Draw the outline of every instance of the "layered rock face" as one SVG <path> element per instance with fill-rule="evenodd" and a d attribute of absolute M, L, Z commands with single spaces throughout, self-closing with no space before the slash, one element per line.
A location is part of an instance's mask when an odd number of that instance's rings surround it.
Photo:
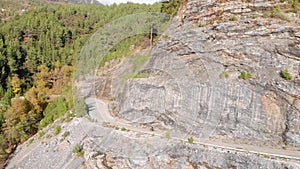
<path fill-rule="evenodd" d="M 216 0 L 205 1 L 199 0 L 190 0 L 158 42 L 147 64 L 140 70 L 139 75 L 126 81 L 122 79 L 130 70 L 130 61 L 110 61 L 114 67 L 102 71 L 106 76 L 87 78 L 81 81 L 79 86 L 89 108 L 89 118 L 76 118 L 68 123 L 61 123 L 62 131 L 70 131 L 70 135 L 63 138 L 63 133 L 47 138 L 48 135 L 53 135 L 54 126 L 59 125 L 59 121 L 47 128 L 42 138 L 34 137 L 33 143 L 26 143 L 20 146 L 7 164 L 7 168 L 116 168 L 208 168 L 220 168 L 224 169 L 239 168 L 266 168 L 275 169 L 288 168 L 295 169 L 300 168 L 299 156 L 300 138 L 300 83 L 299 78 L 300 66 L 300 35 L 299 16 L 286 10 L 270 16 L 277 4 L 288 2 L 272 1 L 254 1 L 248 2 Z M 80 158 L 72 152 L 75 145 L 80 145 L 85 154 Z M 97 104 L 102 99 L 109 100 L 111 113 L 103 103 L 97 109 Z M 281 73 L 286 68 L 293 78 L 289 80 L 285 79 Z M 194 138 L 194 144 L 190 141 L 190 137 Z M 92 96 L 95 91 L 98 99 Z"/>
<path fill-rule="evenodd" d="M 279 18 L 261 17 L 265 11 L 273 11 L 276 1 L 270 1 L 243 2 L 234 1 L 188 1 L 183 17 L 184 25 L 178 28 L 172 27 L 166 33 L 168 37 L 161 40 L 155 48 L 152 56 L 149 62 L 141 73 L 149 73 L 149 78 L 132 79 L 127 82 L 119 100 L 117 100 L 115 111 L 123 118 L 136 123 L 174 130 L 183 133 L 192 134 L 198 137 L 246 140 L 247 143 L 274 145 L 278 144 L 300 147 L 300 90 L 299 86 L 300 82 L 299 76 L 300 70 L 300 29 L 296 14 L 288 13 L 281 15 L 290 16 L 288 21 Z M 293 80 L 285 80 L 280 73 L 283 69 L 288 69 L 289 73 L 293 76 Z M 250 73 L 252 78 L 241 78 L 242 71 Z M 195 28 L 198 24 L 201 28 Z"/>

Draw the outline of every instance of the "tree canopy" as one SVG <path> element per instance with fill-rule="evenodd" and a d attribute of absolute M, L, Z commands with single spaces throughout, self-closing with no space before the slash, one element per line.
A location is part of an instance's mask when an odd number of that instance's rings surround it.
<path fill-rule="evenodd" d="M 100 5 L 96 6 L 90 5 L 63 5 L 41 6 L 28 10 L 20 15 L 16 14 L 7 20 L 1 22 L 0 35 L 0 130 L 1 160 L 4 160 L 10 152 L 8 150 L 22 142 L 43 127 L 55 120 L 73 106 L 72 103 L 70 76 L 72 76 L 73 67 L 82 47 L 90 36 L 101 26 L 120 17 L 135 13 L 146 12 L 160 12 L 162 6 L 159 3 L 152 5 L 128 3 L 126 4 L 108 6 Z"/>

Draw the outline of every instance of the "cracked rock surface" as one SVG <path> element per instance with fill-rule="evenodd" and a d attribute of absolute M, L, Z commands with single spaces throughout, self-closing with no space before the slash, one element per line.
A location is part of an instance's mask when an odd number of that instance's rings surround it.
<path fill-rule="evenodd" d="M 107 169 L 128 168 L 223 168 L 268 168 L 272 169 L 289 168 L 300 168 L 300 162 L 292 159 L 278 158 L 216 147 L 187 143 L 187 138 L 191 136 L 198 140 L 215 140 L 225 142 L 229 145 L 243 144 L 260 147 L 272 147 L 282 151 L 294 150 L 295 155 L 299 155 L 300 141 L 300 35 L 299 16 L 292 13 L 285 13 L 290 21 L 277 18 L 263 17 L 263 12 L 271 9 L 283 1 L 259 1 L 244 2 L 229 0 L 213 0 L 208 2 L 200 0 L 190 0 L 185 6 L 183 12 L 183 25 L 178 26 L 180 16 L 176 16 L 173 22 L 165 33 L 169 36 L 162 37 L 156 46 L 147 64 L 138 73 L 148 76 L 141 78 L 132 78 L 122 84 L 119 73 L 126 71 L 128 65 L 126 61 L 118 63 L 118 67 L 107 73 L 113 75 L 108 77 L 87 78 L 81 84 L 82 95 L 86 97 L 86 102 L 89 107 L 90 118 L 75 118 L 70 122 L 62 125 L 62 130 L 70 131 L 70 135 L 61 141 L 61 134 L 47 139 L 46 135 L 53 133 L 51 126 L 45 130 L 45 136 L 40 140 L 35 136 L 32 144 L 25 143 L 19 147 L 8 163 L 7 168 L 84 168 L 103 168 Z M 98 98 L 113 99 L 109 107 L 117 122 L 126 121 L 124 126 L 103 123 L 104 115 L 98 118 L 94 105 L 97 101 L 92 100 L 91 94 L 94 89 Z M 85 154 L 80 158 L 72 152 L 74 145 L 80 145 Z M 294 79 L 288 81 L 282 77 L 281 71 L 287 68 Z M 247 79 L 239 78 L 243 71 L 250 73 L 251 77 Z M 92 87 L 92 82 L 96 82 L 96 89 Z M 233 16 L 237 18 L 228 19 Z"/>

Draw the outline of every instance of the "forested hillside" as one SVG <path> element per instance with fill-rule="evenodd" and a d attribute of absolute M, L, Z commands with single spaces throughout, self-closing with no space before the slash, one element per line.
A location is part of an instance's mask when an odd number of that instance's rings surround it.
<path fill-rule="evenodd" d="M 139 12 L 146 12 L 150 11 L 157 12 L 161 12 L 161 4 L 149 5 L 141 5 L 130 3 L 125 4 L 108 6 L 76 5 L 62 5 L 38 7 L 27 11 L 21 15 L 15 16 L 6 21 L 1 21 L 0 34 L 0 125 L 0 150 L 2 163 L 6 159 L 8 154 L 11 153 L 16 146 L 63 114 L 72 107 L 71 86 L 70 78 L 72 75 L 73 66 L 82 46 L 86 41 L 98 28 L 106 23 L 126 15 Z"/>
<path fill-rule="evenodd" d="M 12 16 L 16 15 L 21 14 L 26 11 L 32 8 L 39 7 L 39 6 L 56 5 L 76 4 L 89 4 L 98 5 L 102 4 L 100 3 L 96 0 L 0 0 L 0 19 L 6 20 Z"/>

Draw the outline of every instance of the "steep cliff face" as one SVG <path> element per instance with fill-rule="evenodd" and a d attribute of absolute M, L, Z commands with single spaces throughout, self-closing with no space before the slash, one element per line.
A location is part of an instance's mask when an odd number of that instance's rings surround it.
<path fill-rule="evenodd" d="M 124 77 L 134 66 L 128 58 L 111 61 L 109 69 L 103 69 L 99 73 L 105 76 L 87 78 L 80 82 L 80 88 L 89 108 L 89 118 L 76 118 L 66 124 L 61 124 L 63 131 L 70 131 L 70 135 L 63 138 L 63 133 L 53 136 L 53 125 L 45 130 L 45 135 L 40 139 L 35 135 L 33 143 L 26 143 L 19 147 L 8 163 L 7 168 L 32 168 L 32 166 L 40 166 L 44 168 L 203 168 L 276 168 L 300 168 L 300 122 L 300 83 L 299 78 L 300 66 L 300 37 L 299 14 L 283 8 L 279 14 L 276 6 L 281 3 L 288 8 L 288 2 L 260 1 L 247 2 L 215 0 L 209 1 L 191 0 L 182 8 L 181 15 L 177 16 L 156 45 L 149 60 L 135 77 L 125 81 Z M 75 145 L 80 145 L 85 154 L 81 158 L 71 151 Z M 283 69 L 287 69 L 292 79 L 282 75 Z M 91 96 L 95 90 L 98 98 Z M 96 83 L 96 89 L 92 88 Z M 46 137 L 52 135 L 51 139 Z"/>
<path fill-rule="evenodd" d="M 176 28 L 171 26 L 167 33 L 168 37 L 158 43 L 150 60 L 142 72 L 147 72 L 150 77 L 141 79 L 133 79 L 127 82 L 122 98 L 117 102 L 116 109 L 120 116 L 128 120 L 144 124 L 147 117 L 147 124 L 152 126 L 171 129 L 175 131 L 191 134 L 201 137 L 213 137 L 225 139 L 236 139 L 245 141 L 249 143 L 274 145 L 283 144 L 300 147 L 300 139 L 299 106 L 300 100 L 299 77 L 300 69 L 299 65 L 300 59 L 300 33 L 299 20 L 294 13 L 283 13 L 284 9 L 278 15 L 282 18 L 261 17 L 269 11 L 274 12 L 275 5 L 279 5 L 275 1 L 240 3 L 236 1 L 212 1 L 208 3 L 204 1 L 188 1 L 183 17 L 183 26 Z M 281 71 L 288 68 L 289 73 L 293 76 L 292 80 L 283 79 Z M 244 72 L 252 75 L 249 79 L 240 74 Z"/>

